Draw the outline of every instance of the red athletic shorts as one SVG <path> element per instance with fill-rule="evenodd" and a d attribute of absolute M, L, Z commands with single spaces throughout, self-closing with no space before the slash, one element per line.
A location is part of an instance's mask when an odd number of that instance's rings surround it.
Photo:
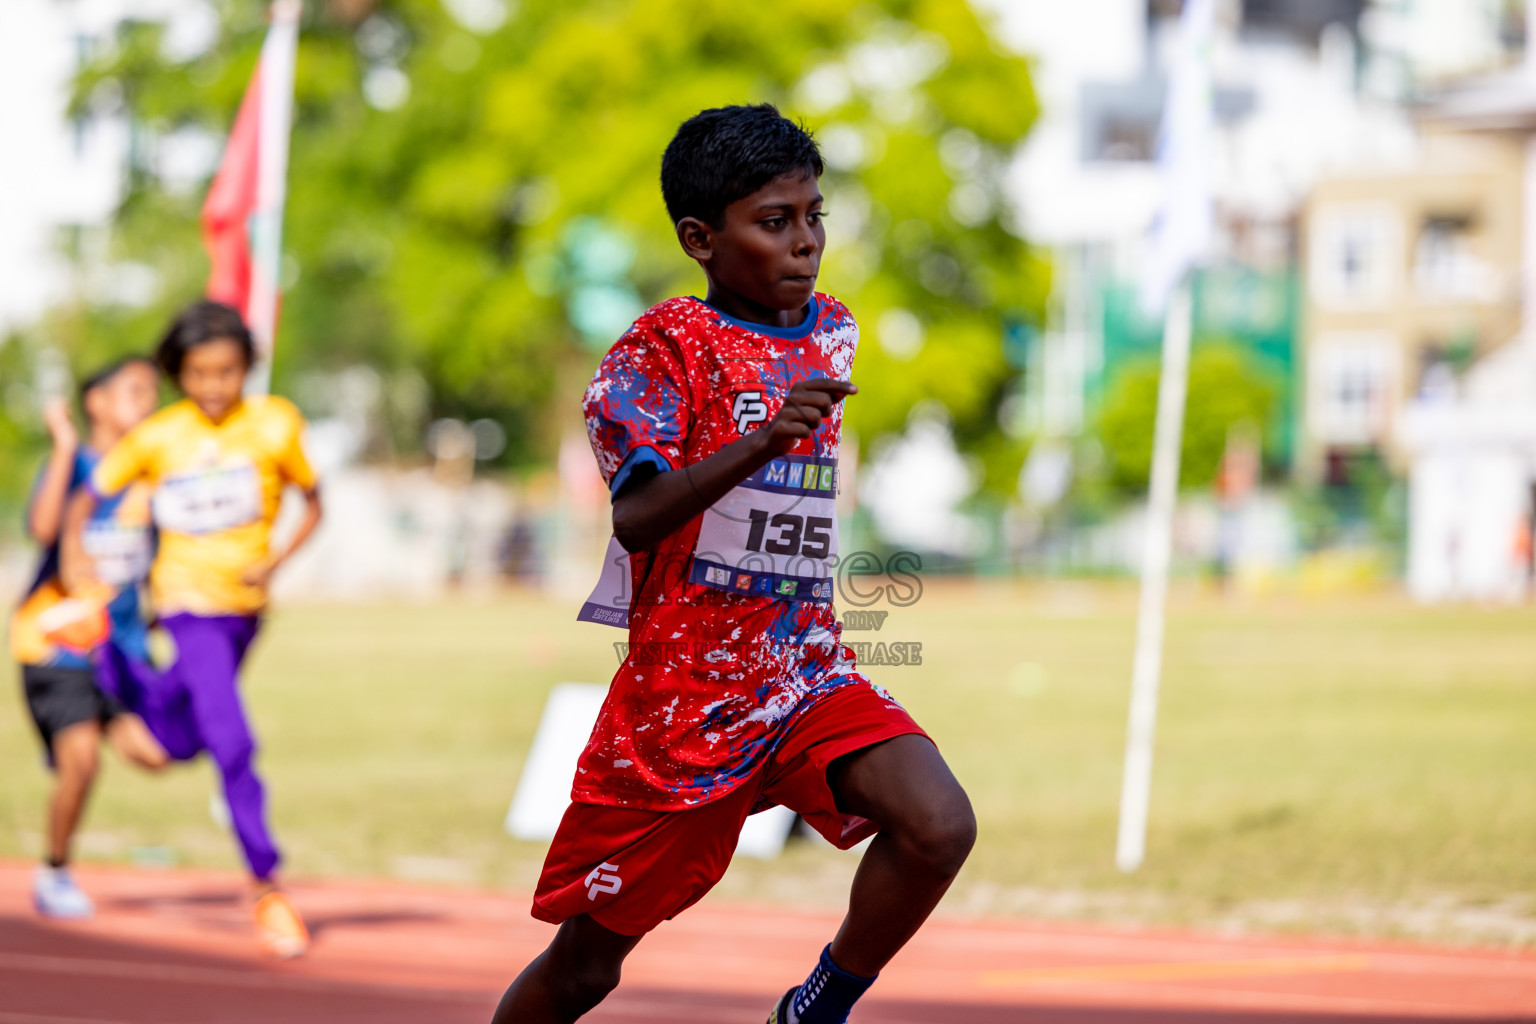
<path fill-rule="evenodd" d="M 681 811 L 656 811 L 573 802 L 564 815 L 544 865 L 532 908 L 533 917 L 554 924 L 585 913 L 604 927 L 624 935 L 643 935 L 698 901 L 720 880 L 730 861 L 747 815 L 777 804 L 793 809 L 837 848 L 848 849 L 879 831 L 878 823 L 839 811 L 827 779 L 827 767 L 837 758 L 905 734 L 926 735 L 905 710 L 871 686 L 852 684 L 837 690 L 800 714 L 772 753 L 750 778 L 722 799 Z"/>

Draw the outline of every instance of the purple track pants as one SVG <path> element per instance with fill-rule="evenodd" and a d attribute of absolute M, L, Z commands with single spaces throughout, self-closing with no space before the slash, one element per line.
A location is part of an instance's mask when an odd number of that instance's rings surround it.
<path fill-rule="evenodd" d="M 267 825 L 264 787 L 253 766 L 257 747 L 238 692 L 239 668 L 261 622 L 255 616 L 204 616 L 182 613 L 160 620 L 177 645 L 177 662 L 164 672 L 157 672 L 110 650 L 97 671 L 102 684 L 141 717 L 172 759 L 189 760 L 206 750 L 218 766 L 235 834 L 252 874 L 258 879 L 268 879 L 281 859 Z"/>

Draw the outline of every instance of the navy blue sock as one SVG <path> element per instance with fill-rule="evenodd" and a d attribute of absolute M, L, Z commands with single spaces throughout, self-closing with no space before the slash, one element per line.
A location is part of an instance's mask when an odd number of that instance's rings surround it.
<path fill-rule="evenodd" d="M 853 1006 L 875 981 L 874 977 L 864 978 L 843 970 L 832 961 L 829 944 L 823 951 L 818 964 L 807 979 L 796 991 L 791 1001 L 789 1017 L 791 1024 L 845 1024 Z"/>

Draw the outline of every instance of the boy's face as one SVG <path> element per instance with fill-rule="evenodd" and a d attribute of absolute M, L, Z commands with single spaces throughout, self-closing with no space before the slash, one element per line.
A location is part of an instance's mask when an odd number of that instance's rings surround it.
<path fill-rule="evenodd" d="M 239 403 L 248 368 L 243 349 L 234 339 L 220 338 L 191 346 L 184 354 L 177 382 L 184 394 L 214 423 L 221 421 Z"/>
<path fill-rule="evenodd" d="M 691 217 L 678 223 L 678 236 L 688 254 L 701 263 L 712 284 L 767 310 L 790 311 L 805 307 L 814 292 L 826 238 L 821 211 L 823 200 L 815 175 L 794 170 L 769 182 L 755 193 L 727 205 L 718 227 Z"/>
<path fill-rule="evenodd" d="M 100 425 L 116 435 L 125 434 L 155 411 L 159 401 L 158 388 L 159 376 L 157 371 L 145 363 L 133 362 L 123 367 L 108 380 L 88 393 L 84 403 L 87 415 L 93 426 Z"/>

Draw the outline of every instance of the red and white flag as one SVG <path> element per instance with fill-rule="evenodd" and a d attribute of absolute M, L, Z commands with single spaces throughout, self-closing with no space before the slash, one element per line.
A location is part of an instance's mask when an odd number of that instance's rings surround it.
<path fill-rule="evenodd" d="M 282 225 L 301 0 L 275 0 L 271 8 L 271 23 L 256 70 L 244 96 L 221 163 L 202 209 L 203 236 L 212 266 L 206 295 L 240 310 L 255 337 L 258 361 L 248 379 L 248 391 L 267 391 L 276 332 Z"/>

